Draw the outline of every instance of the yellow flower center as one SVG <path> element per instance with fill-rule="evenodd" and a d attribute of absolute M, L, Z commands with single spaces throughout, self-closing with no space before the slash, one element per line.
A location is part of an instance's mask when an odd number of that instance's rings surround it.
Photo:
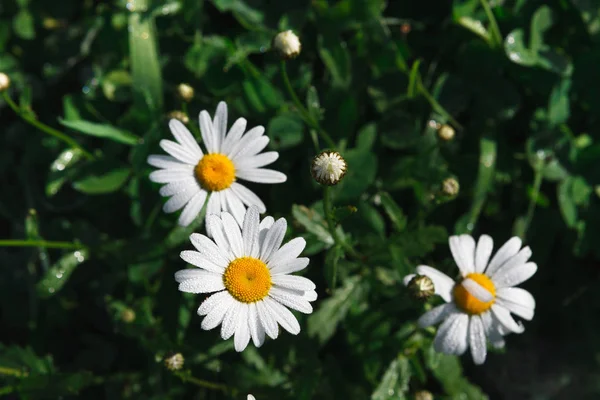
<path fill-rule="evenodd" d="M 265 263 L 258 259 L 250 257 L 242 257 L 232 261 L 227 268 L 223 276 L 223 281 L 226 288 L 231 295 L 236 299 L 245 303 L 252 303 L 260 300 L 267 296 L 271 287 L 271 276 L 268 268 Z"/>
<path fill-rule="evenodd" d="M 204 155 L 195 168 L 195 174 L 202 187 L 208 191 L 220 191 L 229 188 L 235 179 L 235 168 L 233 162 L 225 155 L 217 153 Z"/>
<path fill-rule="evenodd" d="M 477 315 L 489 310 L 494 303 L 496 292 L 495 287 L 490 278 L 483 274 L 479 273 L 471 273 L 464 279 L 469 278 L 476 282 L 492 294 L 493 298 L 490 302 L 483 302 L 479 300 L 471 294 L 460 284 L 455 285 L 453 292 L 455 302 L 457 306 L 465 312 L 472 315 Z"/>

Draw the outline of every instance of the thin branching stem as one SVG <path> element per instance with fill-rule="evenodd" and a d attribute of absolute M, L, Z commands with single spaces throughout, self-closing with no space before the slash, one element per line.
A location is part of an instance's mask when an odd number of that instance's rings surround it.
<path fill-rule="evenodd" d="M 72 250 L 83 249 L 87 247 L 85 245 L 71 242 L 47 241 L 43 240 L 0 240 L 0 247 L 40 247 L 44 248 L 67 249 L 74 249 Z"/>

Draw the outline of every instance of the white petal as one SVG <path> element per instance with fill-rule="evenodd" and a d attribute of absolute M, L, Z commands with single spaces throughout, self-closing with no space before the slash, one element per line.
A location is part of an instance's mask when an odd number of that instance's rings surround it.
<path fill-rule="evenodd" d="M 232 160 L 238 160 L 238 159 L 256 155 L 265 148 L 268 144 L 270 140 L 267 136 L 262 136 L 250 142 L 245 146 L 241 148 L 232 156 Z"/>
<path fill-rule="evenodd" d="M 265 331 L 267 335 L 273 339 L 277 338 L 279 333 L 277 323 L 275 317 L 272 312 L 270 308 L 265 305 L 265 299 L 255 303 L 257 307 L 257 312 L 259 320 Z"/>
<path fill-rule="evenodd" d="M 461 272 L 462 277 L 474 272 L 475 268 L 474 264 L 475 250 L 475 241 L 470 235 L 461 235 L 459 236 L 451 236 L 449 239 L 450 248 L 454 259 Z"/>
<path fill-rule="evenodd" d="M 239 171 L 236 171 L 236 177 L 252 182 L 263 183 L 281 183 L 286 181 L 287 179 L 286 175 L 278 171 L 273 170 L 269 169 L 264 169 L 247 169 Z"/>
<path fill-rule="evenodd" d="M 251 129 L 239 140 L 231 145 L 231 150 L 226 154 L 230 159 L 234 159 L 239 152 L 247 146 L 249 145 L 255 140 L 261 137 L 264 133 L 265 129 L 261 126 L 258 126 Z"/>
<path fill-rule="evenodd" d="M 515 286 L 527 280 L 537 272 L 537 265 L 533 262 L 528 262 L 528 263 L 519 265 L 519 264 L 513 266 L 509 268 L 502 268 L 494 274 L 491 278 L 496 287 L 499 288 Z"/>
<path fill-rule="evenodd" d="M 194 166 L 200 161 L 201 157 L 186 148 L 175 142 L 168 140 L 163 139 L 159 143 L 160 147 L 166 152 L 177 159 L 187 164 Z"/>
<path fill-rule="evenodd" d="M 275 267 L 274 267 L 269 271 L 273 277 L 277 275 L 284 274 L 289 274 L 305 269 L 309 262 L 309 258 L 303 257 L 297 258 L 284 263 L 280 263 Z"/>
<path fill-rule="evenodd" d="M 259 225 L 259 236 L 258 240 L 259 246 L 259 253 L 262 248 L 265 240 L 266 235 L 271 227 L 273 226 L 274 222 L 274 218 L 270 216 L 268 216 L 263 219 Z"/>
<path fill-rule="evenodd" d="M 233 252 L 234 256 L 239 258 L 245 256 L 243 243 L 240 229 L 238 224 L 231 214 L 224 212 L 220 214 L 223 222 L 223 227 L 226 236 L 231 247 L 231 251 Z"/>
<path fill-rule="evenodd" d="M 527 291 L 520 288 L 500 288 L 497 292 L 497 297 L 496 302 L 500 305 L 506 308 L 511 312 L 524 319 L 529 320 L 533 319 L 535 308 L 535 298 Z"/>
<path fill-rule="evenodd" d="M 223 142 L 221 146 L 221 150 L 222 154 L 229 156 L 234 145 L 238 143 L 242 136 L 246 128 L 247 121 L 243 118 L 238 118 L 234 123 L 230 129 Z"/>
<path fill-rule="evenodd" d="M 297 258 L 305 248 L 306 242 L 304 238 L 299 237 L 291 240 L 287 243 L 278 249 L 272 256 L 269 261 L 268 265 L 271 270 L 282 264 L 286 264 Z"/>
<path fill-rule="evenodd" d="M 234 300 L 234 303 L 228 310 L 223 319 L 221 327 L 221 336 L 223 340 L 229 339 L 235 332 L 237 325 L 238 321 L 238 317 L 244 304 Z"/>
<path fill-rule="evenodd" d="M 493 304 L 491 308 L 493 315 L 502 326 L 506 329 L 512 332 L 517 333 L 522 333 L 524 330 L 524 326 L 521 324 L 516 322 L 512 317 L 507 309 L 497 304 Z"/>
<path fill-rule="evenodd" d="M 235 307 L 237 303 L 229 294 L 226 290 L 213 295 L 206 300 L 207 301 L 213 297 L 220 296 L 220 301 L 215 303 L 201 323 L 201 328 L 204 330 L 209 330 L 213 329 L 222 323 L 225 316 L 230 309 Z M 226 295 L 222 295 L 223 292 Z"/>
<path fill-rule="evenodd" d="M 213 125 L 210 116 L 206 110 L 203 110 L 199 115 L 199 119 L 201 134 L 204 144 L 207 149 L 207 153 L 218 153 L 217 142 L 213 129 Z"/>
<path fill-rule="evenodd" d="M 276 287 L 272 287 L 269 292 L 270 297 L 283 305 L 306 314 L 310 314 L 313 310 L 312 306 L 303 296 L 303 291 L 299 296 L 291 291 L 283 289 Z"/>
<path fill-rule="evenodd" d="M 258 207 L 260 213 L 266 212 L 266 206 L 258 196 L 244 186 L 234 181 L 230 187 L 232 192 L 237 195 L 237 196 L 245 205 L 250 206 L 254 206 Z"/>
<path fill-rule="evenodd" d="M 202 190 L 198 184 L 195 177 L 190 177 L 183 180 L 171 182 L 161 187 L 159 191 L 160 195 L 164 197 L 171 196 L 178 193 L 186 191 L 192 191 L 195 193 L 198 191 Z"/>
<path fill-rule="evenodd" d="M 207 259 L 218 266 L 227 267 L 229 263 L 221 254 L 221 249 L 211 240 L 207 237 L 200 234 L 194 233 L 190 235 L 190 241 L 198 251 L 200 253 Z"/>
<path fill-rule="evenodd" d="M 180 283 L 187 280 L 196 279 L 201 280 L 208 277 L 208 279 L 214 277 L 215 273 L 206 270 L 196 269 L 184 269 L 176 272 L 174 276 L 176 282 Z"/>
<path fill-rule="evenodd" d="M 231 295 L 225 290 L 214 294 L 209 297 L 202 302 L 197 311 L 198 316 L 202 316 L 207 315 L 214 308 L 219 306 L 220 304 L 225 303 L 231 304 L 232 302 L 228 299 L 232 299 Z"/>
<path fill-rule="evenodd" d="M 171 197 L 163 206 L 163 211 L 166 213 L 171 213 L 176 211 L 180 209 L 187 203 L 191 200 L 191 198 L 198 192 L 189 191 L 185 191 L 176 194 Z"/>
<path fill-rule="evenodd" d="M 221 193 L 222 203 L 223 207 L 234 217 L 237 224 L 241 226 L 243 222 L 243 220 L 246 210 L 242 202 L 234 192 L 229 188 L 219 192 Z"/>
<path fill-rule="evenodd" d="M 257 207 L 251 206 L 246 212 L 244 218 L 242 228 L 243 250 L 244 254 L 254 258 L 258 257 L 259 251 L 258 245 L 259 225 L 259 212 Z"/>
<path fill-rule="evenodd" d="M 221 206 L 221 196 L 220 192 L 211 192 L 210 195 L 207 207 L 207 215 L 210 214 L 215 214 L 220 215 L 222 209 Z"/>
<path fill-rule="evenodd" d="M 465 314 L 460 313 L 450 315 L 442 324 L 439 329 L 434 340 L 434 349 L 438 352 L 454 355 L 460 355 L 464 353 L 467 347 L 467 333 L 469 322 L 469 316 Z"/>
<path fill-rule="evenodd" d="M 237 319 L 237 326 L 235 330 L 234 345 L 236 352 L 242 352 L 246 348 L 249 342 L 250 338 L 250 333 L 248 323 L 249 304 L 241 304 L 240 310 Z"/>
<path fill-rule="evenodd" d="M 238 157 L 234 162 L 236 170 L 247 169 L 260 168 L 272 163 L 277 160 L 279 156 L 278 152 L 274 151 L 269 151 L 271 152 L 267 152 L 252 156 Z"/>
<path fill-rule="evenodd" d="M 247 396 L 247 400 L 256 400 L 256 399 L 252 394 L 248 394 Z M 258 345 L 257 347 L 259 347 Z"/>
<path fill-rule="evenodd" d="M 150 155 L 147 159 L 148 164 L 158 168 L 171 169 L 185 169 L 190 167 L 190 165 L 182 162 L 173 157 L 165 155 Z"/>
<path fill-rule="evenodd" d="M 528 261 L 532 254 L 532 252 L 528 245 L 520 250 L 517 254 L 511 257 L 507 260 L 500 266 L 491 275 L 488 271 L 488 276 L 494 276 L 500 274 L 502 270 L 524 265 Z"/>
<path fill-rule="evenodd" d="M 275 285 L 286 288 L 301 291 L 313 290 L 316 289 L 316 285 L 309 279 L 301 276 L 289 275 L 278 275 L 272 277 L 272 281 Z"/>
<path fill-rule="evenodd" d="M 227 125 L 227 104 L 221 100 L 218 104 L 213 121 L 213 129 L 215 140 L 215 152 L 221 152 L 222 144 L 226 135 Z"/>
<path fill-rule="evenodd" d="M 487 266 L 490 257 L 493 250 L 493 239 L 489 236 L 484 234 L 480 236 L 477 245 L 475 255 L 475 273 L 483 273 Z"/>
<path fill-rule="evenodd" d="M 475 364 L 480 365 L 484 363 L 487 355 L 487 351 L 486 336 L 484 326 L 480 316 L 476 315 L 472 315 L 470 319 L 469 326 L 469 344 L 471 351 L 472 356 Z"/>
<path fill-rule="evenodd" d="M 265 238 L 260 250 L 260 259 L 268 263 L 271 257 L 280 247 L 284 237 L 286 231 L 287 225 L 287 221 L 283 218 L 279 218 L 273 225 L 266 234 Z"/>
<path fill-rule="evenodd" d="M 183 292 L 199 294 L 197 293 L 209 293 L 219 291 L 225 289 L 222 276 L 218 274 L 213 274 L 205 276 L 201 279 L 194 279 L 186 280 L 180 283 L 178 289 Z"/>
<path fill-rule="evenodd" d="M 229 262 L 233 261 L 233 260 L 238 257 L 234 255 L 231 249 L 231 246 L 227 237 L 226 236 L 221 218 L 215 214 L 210 214 L 206 216 L 206 228 L 215 242 L 217 246 L 220 250 L 222 256 Z"/>
<path fill-rule="evenodd" d="M 487 276 L 492 276 L 495 272 L 498 269 L 510 258 L 514 256 L 518 252 L 521 247 L 522 242 L 519 237 L 513 237 L 503 245 L 496 253 L 492 258 L 485 272 Z"/>
<path fill-rule="evenodd" d="M 182 122 L 176 119 L 171 119 L 169 122 L 169 127 L 173 135 L 178 142 L 191 153 L 197 157 L 201 158 L 203 154 L 197 142 L 189 131 Z"/>
<path fill-rule="evenodd" d="M 416 269 L 417 273 L 421 275 L 425 275 L 431 279 L 434 285 L 435 293 L 443 298 L 446 302 L 450 302 L 452 299 L 452 290 L 454 287 L 455 283 L 452 279 L 442 272 L 434 268 L 424 265 L 419 265 Z"/>
<path fill-rule="evenodd" d="M 201 189 L 200 189 L 188 203 L 185 207 L 180 215 L 178 222 L 180 226 L 187 226 L 196 219 L 203 207 L 207 196 L 207 192 Z"/>
<path fill-rule="evenodd" d="M 452 303 L 447 303 L 435 307 L 421 316 L 418 321 L 418 325 L 422 328 L 438 324 L 452 314 L 455 314 L 459 312 L 455 305 Z"/>
<path fill-rule="evenodd" d="M 474 280 L 470 278 L 462 280 L 461 284 L 466 290 L 470 294 L 480 301 L 486 303 L 491 301 L 494 299 L 494 295 Z"/>
<path fill-rule="evenodd" d="M 318 296 L 316 292 L 317 291 L 311 290 L 309 291 L 304 292 L 303 298 L 308 301 L 311 302 L 317 300 Z"/>
<path fill-rule="evenodd" d="M 190 169 L 163 169 L 154 171 L 149 174 L 149 178 L 152 182 L 161 183 L 167 183 L 186 180 L 194 176 L 193 171 L 190 167 Z"/>
<path fill-rule="evenodd" d="M 249 303 L 248 320 L 248 324 L 250 335 L 254 344 L 257 348 L 262 346 L 264 342 L 265 338 L 265 333 L 264 329 L 260 323 L 258 319 L 258 312 L 255 303 Z"/>
<path fill-rule="evenodd" d="M 270 298 L 265 298 L 264 302 L 267 307 L 272 311 L 272 314 L 277 321 L 285 330 L 294 335 L 297 335 L 300 331 L 300 327 L 298 322 L 295 316 L 285 307 L 276 301 Z"/>
<path fill-rule="evenodd" d="M 190 264 L 208 271 L 223 274 L 225 270 L 225 266 L 218 265 L 211 261 L 210 261 L 200 253 L 196 251 L 187 250 L 180 253 L 180 257 L 186 262 Z"/>

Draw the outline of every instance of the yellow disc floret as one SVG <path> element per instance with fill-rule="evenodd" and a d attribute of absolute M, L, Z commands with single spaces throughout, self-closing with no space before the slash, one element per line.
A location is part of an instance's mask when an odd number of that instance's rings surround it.
<path fill-rule="evenodd" d="M 217 153 L 204 155 L 195 168 L 195 174 L 202 187 L 208 191 L 220 191 L 229 188 L 235 179 L 235 168 L 233 162 L 225 155 Z"/>
<path fill-rule="evenodd" d="M 242 257 L 232 261 L 227 268 L 223 276 L 223 281 L 226 288 L 231 295 L 240 302 L 249 303 L 257 302 L 267 296 L 272 285 L 270 272 L 265 263 L 258 259 L 251 257 Z"/>
<path fill-rule="evenodd" d="M 489 310 L 494 303 L 495 300 L 496 290 L 494 285 L 490 278 L 483 274 L 479 273 L 472 273 L 467 275 L 465 279 L 470 278 L 491 293 L 494 298 L 488 302 L 482 302 L 469 293 L 461 284 L 456 284 L 453 291 L 454 299 L 457 306 L 466 313 L 473 315 L 477 315 Z"/>

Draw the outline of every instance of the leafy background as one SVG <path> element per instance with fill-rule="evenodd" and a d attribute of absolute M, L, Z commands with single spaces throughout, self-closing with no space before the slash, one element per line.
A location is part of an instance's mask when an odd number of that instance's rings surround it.
<path fill-rule="evenodd" d="M 173 1 L 17 0 L 0 3 L 0 69 L 13 79 L 9 94 L 21 116 L 0 99 L 2 145 L 0 150 L 2 246 L 0 250 L 0 393 L 9 399 L 81 398 L 90 399 L 243 399 L 249 391 L 260 399 L 410 399 L 423 389 L 442 399 L 589 399 L 600 397 L 600 346 L 598 341 L 599 279 L 600 112 L 600 6 L 593 0 L 476 0 L 433 2 L 366 0 L 177 0 Z M 148 181 L 147 155 L 159 152 L 158 140 L 169 137 L 166 114 L 173 109 L 190 113 L 189 128 L 198 133 L 196 116 L 203 108 L 212 113 L 221 99 L 229 103 L 230 117 L 246 117 L 251 125 L 265 125 L 272 149 L 282 153 L 276 167 L 288 175 L 286 184 L 253 187 L 267 203 L 269 214 L 289 219 L 288 237 L 305 236 L 311 263 L 305 274 L 319 284 L 314 314 L 300 317 L 303 330 L 297 338 L 287 334 L 239 354 L 214 331 L 204 332 L 194 311 L 203 298 L 179 293 L 172 274 L 185 265 L 177 255 L 189 246 L 187 230 L 176 227 L 176 216 L 163 214 L 157 186 Z M 524 334 L 508 336 L 506 351 L 492 353 L 483 367 L 475 367 L 468 355 L 461 358 L 438 355 L 430 349 L 434 330 L 416 330 L 415 319 L 430 305 L 410 299 L 400 280 L 422 262 L 456 274 L 446 243 L 450 233 L 492 234 L 497 245 L 518 234 L 530 245 L 540 271 L 524 286 L 537 297 L 537 313 Z M 323 218 L 323 192 L 308 173 L 316 129 L 330 132 L 351 170 L 333 193 L 340 236 L 359 253 L 358 257 L 335 245 Z M 310 117 L 305 120 L 285 88 L 277 55 L 270 51 L 271 38 L 282 29 L 293 29 L 302 37 L 302 55 L 286 64 L 293 88 L 307 106 Z M 170 352 L 181 352 L 186 360 L 183 371 L 170 372 L 162 362 Z M 197 92 L 189 105 L 177 96 L 177 85 L 185 81 Z M 444 194 L 442 182 L 451 176 L 461 184 L 458 196 Z M 439 139 L 438 126 L 452 125 L 457 135 L 449 141 Z M 64 141 L 33 126 L 37 120 L 67 136 Z M 332 288 L 334 267 L 338 269 L 336 287 Z"/>

